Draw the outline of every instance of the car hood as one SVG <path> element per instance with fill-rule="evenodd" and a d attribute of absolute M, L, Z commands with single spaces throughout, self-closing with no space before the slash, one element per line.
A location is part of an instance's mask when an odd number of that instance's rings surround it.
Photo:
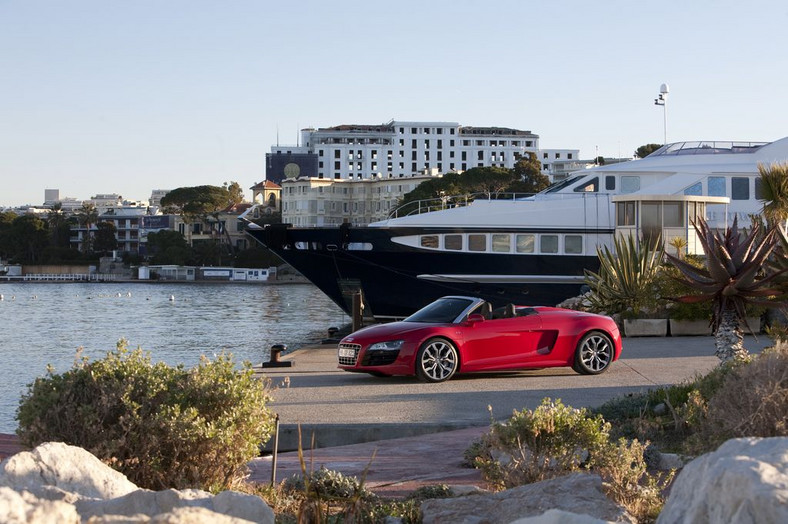
<path fill-rule="evenodd" d="M 342 339 L 341 343 L 359 343 L 373 339 L 380 341 L 397 339 L 411 332 L 443 324 L 408 322 L 399 321 L 390 323 L 376 325 L 364 328 L 347 336 Z"/>

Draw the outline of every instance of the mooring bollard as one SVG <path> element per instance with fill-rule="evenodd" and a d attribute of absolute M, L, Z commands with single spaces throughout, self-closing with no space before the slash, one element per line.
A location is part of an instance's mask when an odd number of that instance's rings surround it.
<path fill-rule="evenodd" d="M 294 362 L 291 360 L 285 361 L 281 361 L 279 358 L 281 352 L 286 351 L 287 346 L 283 344 L 276 344 L 271 346 L 270 353 L 270 361 L 261 363 L 263 368 L 280 367 L 290 367 L 294 366 Z"/>

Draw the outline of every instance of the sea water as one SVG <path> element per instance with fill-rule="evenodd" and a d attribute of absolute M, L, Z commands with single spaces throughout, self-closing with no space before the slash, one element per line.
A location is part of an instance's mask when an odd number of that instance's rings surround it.
<path fill-rule="evenodd" d="M 257 365 L 268 359 L 270 345 L 287 344 L 289 349 L 324 338 L 328 327 L 349 323 L 348 317 L 314 286 L 307 284 L 269 285 L 265 284 L 197 283 L 1 283 L 0 288 L 0 418 L 0 433 L 13 433 L 16 428 L 15 414 L 22 394 L 36 377 L 44 375 L 49 364 L 58 372 L 67 371 L 73 364 L 77 351 L 91 359 L 101 358 L 123 338 L 131 349 L 138 347 L 150 352 L 152 360 L 191 367 L 198 363 L 201 355 L 212 356 L 224 351 L 232 353 L 238 363 L 247 360 Z"/>

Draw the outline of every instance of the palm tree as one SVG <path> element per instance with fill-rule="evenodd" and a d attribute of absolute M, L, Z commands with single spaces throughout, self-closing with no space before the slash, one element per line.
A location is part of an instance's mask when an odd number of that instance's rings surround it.
<path fill-rule="evenodd" d="M 76 215 L 78 221 L 81 226 L 86 228 L 85 246 L 84 250 L 87 254 L 91 252 L 91 227 L 98 222 L 99 214 L 94 204 L 87 202 L 85 202 L 77 212 Z"/>
<path fill-rule="evenodd" d="M 766 263 L 777 244 L 776 229 L 773 225 L 765 233 L 761 224 L 755 221 L 750 232 L 740 232 L 735 218 L 731 228 L 723 233 L 712 231 L 704 219 L 700 219 L 693 224 L 706 256 L 704 269 L 696 267 L 668 253 L 667 258 L 684 276 L 678 280 L 691 288 L 701 292 L 696 295 L 688 295 L 675 299 L 686 303 L 712 301 L 712 312 L 711 325 L 715 335 L 716 355 L 722 362 L 746 358 L 748 354 L 743 345 L 742 321 L 747 325 L 745 307 L 750 304 L 774 307 L 784 303 L 767 300 L 782 295 L 781 291 L 772 285 L 772 281 L 781 274 Z"/>
<path fill-rule="evenodd" d="M 779 164 L 775 163 L 768 166 L 761 164 L 758 165 L 761 183 L 761 198 L 758 199 L 763 201 L 763 214 L 769 225 L 779 225 L 782 230 L 786 232 L 786 219 L 788 219 L 788 163 Z"/>

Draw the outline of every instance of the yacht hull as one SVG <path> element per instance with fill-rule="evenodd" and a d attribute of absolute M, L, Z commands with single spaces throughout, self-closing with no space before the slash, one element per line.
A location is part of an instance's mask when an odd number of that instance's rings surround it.
<path fill-rule="evenodd" d="M 393 238 L 426 233 L 422 228 L 318 228 L 300 229 L 277 225 L 247 231 L 251 236 L 274 252 L 314 284 L 342 309 L 350 315 L 353 293 L 362 292 L 365 316 L 380 318 L 402 318 L 442 296 L 462 294 L 478 296 L 498 307 L 511 303 L 526 305 L 554 305 L 581 292 L 584 269 L 598 269 L 597 256 L 535 255 L 433 251 L 406 246 L 393 242 Z M 434 230 L 427 233 L 452 232 L 457 230 Z"/>

